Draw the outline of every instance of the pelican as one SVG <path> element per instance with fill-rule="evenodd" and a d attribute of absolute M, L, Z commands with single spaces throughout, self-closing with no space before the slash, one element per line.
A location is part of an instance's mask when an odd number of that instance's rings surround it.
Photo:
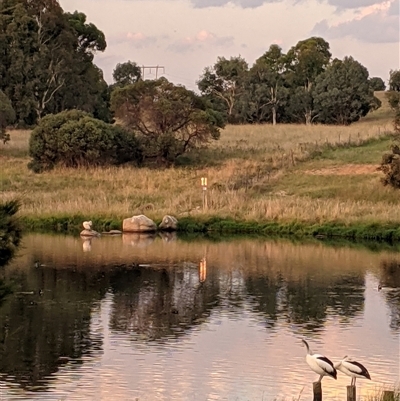
<path fill-rule="evenodd" d="M 362 364 L 358 362 L 353 360 L 346 355 L 342 360 L 334 365 L 336 369 L 340 371 L 348 376 L 352 377 L 351 386 L 355 386 L 356 378 L 365 378 L 371 380 L 370 374 L 366 368 Z"/>
<path fill-rule="evenodd" d="M 306 361 L 307 363 L 313 371 L 320 375 L 318 382 L 320 382 L 324 376 L 329 376 L 337 380 L 337 372 L 331 360 L 324 356 L 319 354 L 312 354 L 308 344 L 305 340 L 301 340 L 305 345 L 307 349 Z"/>
<path fill-rule="evenodd" d="M 92 228 L 92 221 L 84 221 L 83 223 L 83 227 L 87 230 L 91 230 Z"/>

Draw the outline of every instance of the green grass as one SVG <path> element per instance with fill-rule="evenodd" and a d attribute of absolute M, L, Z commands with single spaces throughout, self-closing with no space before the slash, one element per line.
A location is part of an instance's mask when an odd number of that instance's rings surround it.
<path fill-rule="evenodd" d="M 400 401 L 400 389 L 395 388 L 394 390 L 392 389 L 381 389 L 374 394 L 367 397 L 366 398 L 367 401 Z"/>
<path fill-rule="evenodd" d="M 351 146 L 324 150 L 316 160 L 329 160 L 341 164 L 351 163 L 356 164 L 379 164 L 382 158 L 382 154 L 388 150 L 394 139 L 392 136 L 383 136 L 376 139 L 372 139 L 359 146 Z"/>

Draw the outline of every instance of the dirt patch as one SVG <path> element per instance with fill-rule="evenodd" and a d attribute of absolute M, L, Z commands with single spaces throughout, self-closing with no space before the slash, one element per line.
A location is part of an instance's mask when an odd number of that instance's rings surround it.
<path fill-rule="evenodd" d="M 348 165 L 343 165 L 326 168 L 309 170 L 305 171 L 306 174 L 315 175 L 361 175 L 380 174 L 380 171 L 377 171 L 378 165 L 368 165 L 350 164 L 346 164 Z"/>

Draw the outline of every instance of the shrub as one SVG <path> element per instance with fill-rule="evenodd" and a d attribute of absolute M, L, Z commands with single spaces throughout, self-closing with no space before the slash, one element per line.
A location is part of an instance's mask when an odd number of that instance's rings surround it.
<path fill-rule="evenodd" d="M 27 166 L 35 172 L 52 169 L 56 164 L 68 167 L 117 165 L 128 162 L 140 163 L 142 152 L 135 136 L 121 127 L 112 125 L 96 119 L 84 112 L 76 110 L 65 111 L 55 115 L 49 115 L 43 118 L 32 133 L 29 146 L 29 153 L 33 160 Z"/>
<path fill-rule="evenodd" d="M 393 145 L 391 149 L 392 153 L 387 153 L 383 155 L 381 164 L 379 168 L 385 175 L 381 180 L 384 185 L 389 185 L 395 188 L 400 188 L 400 149 L 398 145 Z"/>

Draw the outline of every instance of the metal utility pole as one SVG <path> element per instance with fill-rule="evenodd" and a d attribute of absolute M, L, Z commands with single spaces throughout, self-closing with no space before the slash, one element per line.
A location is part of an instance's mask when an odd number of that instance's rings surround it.
<path fill-rule="evenodd" d="M 158 77 L 158 71 L 159 69 L 162 70 L 162 73 L 165 73 L 165 67 L 163 66 L 158 66 L 160 65 L 154 66 L 143 66 L 143 64 L 141 68 L 142 76 L 142 80 L 145 80 L 144 75 L 145 77 L 145 70 L 149 70 L 150 74 L 152 71 L 152 69 L 154 69 L 156 70 L 155 75 L 155 79 L 159 78 Z"/>

